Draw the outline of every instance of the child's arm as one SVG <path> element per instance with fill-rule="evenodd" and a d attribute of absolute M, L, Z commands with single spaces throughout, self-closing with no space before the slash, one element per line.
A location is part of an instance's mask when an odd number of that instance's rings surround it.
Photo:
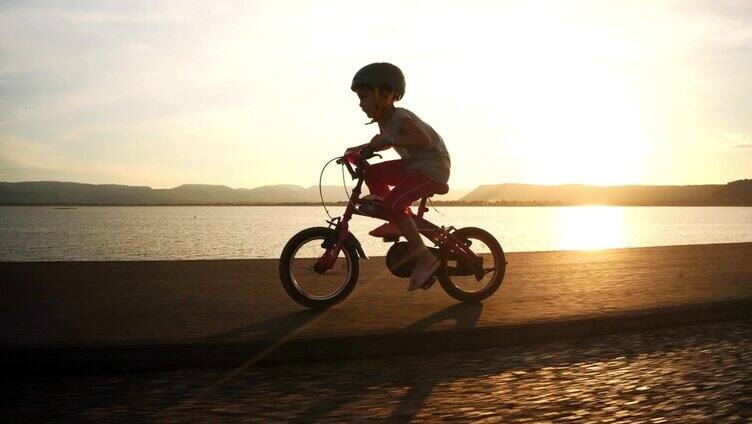
<path fill-rule="evenodd" d="M 360 150 L 364 147 L 369 145 L 371 143 L 366 143 L 361 145 L 350 147 L 347 148 L 345 153 L 356 152 Z"/>
<path fill-rule="evenodd" d="M 429 145 L 430 141 L 428 135 L 415 124 L 414 120 L 409 117 L 402 118 L 400 133 L 393 137 L 394 145 L 400 147 L 421 148 Z"/>
<path fill-rule="evenodd" d="M 383 150 L 392 146 L 412 148 L 419 148 L 427 146 L 430 142 L 429 138 L 415 123 L 410 117 L 402 118 L 400 131 L 397 135 L 387 136 L 379 134 L 374 137 L 369 144 L 375 150 Z M 385 144 L 384 142 L 389 137 L 391 137 L 391 144 Z"/>

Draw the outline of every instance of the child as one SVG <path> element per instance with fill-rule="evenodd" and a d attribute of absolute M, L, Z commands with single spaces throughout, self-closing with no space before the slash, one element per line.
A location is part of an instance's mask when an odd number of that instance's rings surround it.
<path fill-rule="evenodd" d="M 405 258 L 415 258 L 416 264 L 411 274 L 409 288 L 410 292 L 420 287 L 433 275 L 440 265 L 440 260 L 427 249 L 410 214 L 409 206 L 416 200 L 438 192 L 446 193 L 450 170 L 450 158 L 442 139 L 436 131 L 407 109 L 394 107 L 394 103 L 403 97 L 405 90 L 405 77 L 397 66 L 387 63 L 372 63 L 359 70 L 353 78 L 351 89 L 358 94 L 361 108 L 372 121 L 378 123 L 380 132 L 368 144 L 349 148 L 348 151 L 358 150 L 367 145 L 375 151 L 393 147 L 400 156 L 400 160 L 387 161 L 372 165 L 366 171 L 364 178 L 372 197 L 383 198 L 383 207 L 390 211 L 391 221 L 369 232 L 378 238 L 402 234 L 408 240 L 409 252 Z M 389 191 L 389 186 L 395 187 Z"/>

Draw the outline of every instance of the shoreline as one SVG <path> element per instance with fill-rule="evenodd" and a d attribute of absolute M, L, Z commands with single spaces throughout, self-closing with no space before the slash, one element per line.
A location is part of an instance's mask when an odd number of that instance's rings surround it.
<path fill-rule="evenodd" d="M 246 258 L 200 258 L 178 259 L 136 259 L 114 260 L 107 259 L 99 260 L 89 260 L 85 259 L 79 260 L 8 260 L 0 259 L 0 264 L 59 263 L 127 263 L 142 262 L 146 263 L 167 262 L 197 262 L 226 261 L 230 262 L 237 261 L 278 261 L 279 257 L 250 257 Z M 644 249 L 679 248 L 684 247 L 709 246 L 741 245 L 752 244 L 752 240 L 747 241 L 716 243 L 680 244 L 672 245 L 665 245 L 612 247 L 589 249 L 551 250 L 517 251 L 505 251 L 506 254 L 567 253 L 584 253 L 607 252 Z M 366 261 L 383 260 L 385 255 L 370 255 Z"/>
<path fill-rule="evenodd" d="M 444 207 L 752 207 L 752 203 L 748 204 L 724 203 L 702 204 L 680 203 L 648 203 L 644 204 L 616 203 L 611 204 L 603 203 L 582 203 L 524 202 L 472 202 L 434 201 L 433 205 Z M 0 204 L 0 207 L 43 207 L 73 209 L 80 207 L 193 207 L 200 206 L 223 207 L 281 207 L 322 207 L 322 203 L 308 202 L 285 202 L 281 203 L 191 203 L 169 204 L 79 204 L 75 203 L 47 204 Z M 346 207 L 348 202 L 325 202 L 326 207 Z"/>

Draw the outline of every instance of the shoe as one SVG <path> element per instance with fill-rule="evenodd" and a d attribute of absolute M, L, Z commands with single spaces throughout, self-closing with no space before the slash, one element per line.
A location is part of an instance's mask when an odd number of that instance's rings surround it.
<path fill-rule="evenodd" d="M 426 260 L 425 259 L 419 260 L 412 272 L 410 278 L 410 284 L 407 291 L 413 291 L 423 286 L 433 275 L 440 266 L 440 261 L 434 254 L 429 251 L 430 259 Z"/>
<path fill-rule="evenodd" d="M 426 290 L 427 290 L 437 281 L 437 277 L 433 275 L 421 286 L 421 289 Z"/>
<path fill-rule="evenodd" d="M 398 269 L 405 267 L 409 267 L 411 269 L 415 267 L 416 260 L 426 251 L 407 251 L 400 257 L 396 261 L 391 268 Z"/>
<path fill-rule="evenodd" d="M 360 202 L 363 203 L 379 203 L 383 202 L 383 197 L 371 194 L 364 196 L 360 198 Z"/>
<path fill-rule="evenodd" d="M 381 238 L 385 238 L 398 237 L 402 235 L 399 229 L 394 223 L 388 222 L 380 226 L 369 232 L 370 235 L 376 237 Z"/>

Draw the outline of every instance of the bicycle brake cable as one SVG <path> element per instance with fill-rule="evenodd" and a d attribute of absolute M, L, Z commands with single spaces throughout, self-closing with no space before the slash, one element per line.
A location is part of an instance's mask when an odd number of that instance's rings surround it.
<path fill-rule="evenodd" d="M 341 165 L 342 177 L 343 182 L 343 186 L 345 193 L 345 194 L 349 201 L 350 195 L 350 194 L 347 187 L 346 182 L 344 171 L 345 171 L 345 166 L 343 165 Z"/>
<path fill-rule="evenodd" d="M 355 206 L 352 202 L 352 201 L 350 197 L 351 195 L 348 188 L 346 184 L 345 173 L 344 175 L 345 166 L 343 163 L 341 166 L 343 182 L 343 186 L 348 203 L 348 205 L 352 203 L 354 207 Z"/>
<path fill-rule="evenodd" d="M 439 215 L 444 216 L 444 214 L 438 211 L 438 209 L 434 206 L 433 202 L 429 196 L 428 200 L 431 206 Z"/>
<path fill-rule="evenodd" d="M 322 180 L 324 171 L 329 164 L 333 161 L 340 159 L 342 157 L 335 157 L 327 162 L 323 167 L 320 174 L 319 183 L 319 190 L 321 202 L 324 209 L 330 220 L 334 219 L 329 212 L 327 207 L 326 206 L 323 198 L 322 185 Z"/>

